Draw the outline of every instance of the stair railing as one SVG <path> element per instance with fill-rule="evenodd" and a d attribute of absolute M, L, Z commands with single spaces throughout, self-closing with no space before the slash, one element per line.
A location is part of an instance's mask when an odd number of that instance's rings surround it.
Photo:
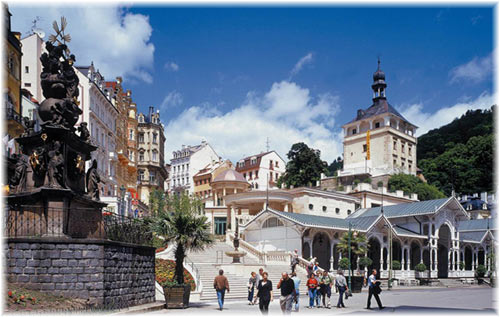
<path fill-rule="evenodd" d="M 240 238 L 239 243 L 240 248 L 241 248 L 255 256 L 259 261 L 260 264 L 265 264 L 267 259 L 266 258 L 266 253 L 259 250 L 252 245 Z M 227 235 L 228 241 L 227 239 L 228 244 L 234 240 L 234 234 L 228 232 Z"/>
<path fill-rule="evenodd" d="M 200 291 L 202 288 L 199 270 L 198 269 L 194 264 L 194 263 L 189 257 L 185 257 L 184 262 L 184 266 L 190 271 L 193 276 L 193 278 L 195 281 L 196 287 L 195 291 Z"/>

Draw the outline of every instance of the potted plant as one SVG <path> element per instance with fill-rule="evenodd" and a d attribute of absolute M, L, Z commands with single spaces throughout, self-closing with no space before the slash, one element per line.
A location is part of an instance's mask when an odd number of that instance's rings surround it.
<path fill-rule="evenodd" d="M 420 263 L 416 265 L 414 269 L 415 269 L 415 277 L 420 279 L 425 278 L 428 276 L 427 272 L 427 268 L 425 264 L 424 263 Z"/>
<path fill-rule="evenodd" d="M 393 260 L 392 263 L 392 269 L 395 270 L 399 270 L 401 269 L 401 265 L 400 261 L 396 260 Z"/>
<path fill-rule="evenodd" d="M 349 258 L 349 245 L 350 249 L 351 258 L 355 260 L 359 257 L 367 253 L 369 246 L 367 239 L 365 235 L 356 231 L 351 231 L 343 234 L 340 239 L 337 248 L 342 254 L 343 258 L 347 259 L 347 267 L 349 263 L 348 256 Z M 351 290 L 353 293 L 357 292 L 361 292 L 362 287 L 364 279 L 364 275 L 360 275 L 354 276 L 353 271 L 354 268 L 351 264 L 351 270 L 350 274 L 351 278 Z"/>
<path fill-rule="evenodd" d="M 478 284 L 483 284 L 484 280 L 483 278 L 484 278 L 486 271 L 486 269 L 484 265 L 481 264 L 477 266 L 476 271 L 476 277 L 478 281 Z"/>
<path fill-rule="evenodd" d="M 201 201 L 184 194 L 180 196 L 175 195 L 165 197 L 166 203 L 164 208 L 158 208 L 153 216 L 152 228 L 154 233 L 161 238 L 167 243 L 173 242 L 175 246 L 175 266 L 174 281 L 164 285 L 164 293 L 167 308 L 187 308 L 189 305 L 190 285 L 184 283 L 184 270 L 183 263 L 187 252 L 201 250 L 215 242 L 209 230 L 209 225 L 205 216 L 199 215 L 199 209 L 201 205 Z"/>
<path fill-rule="evenodd" d="M 359 259 L 359 266 L 362 268 L 361 271 L 364 277 L 364 271 L 368 269 L 367 268 L 373 264 L 373 260 L 368 257 L 363 257 Z"/>

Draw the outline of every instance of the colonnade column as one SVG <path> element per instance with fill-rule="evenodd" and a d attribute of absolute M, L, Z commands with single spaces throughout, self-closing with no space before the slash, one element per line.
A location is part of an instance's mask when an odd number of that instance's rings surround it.
<path fill-rule="evenodd" d="M 384 269 L 383 264 L 384 263 L 383 252 L 384 248 L 382 244 L 381 246 L 380 249 L 380 271 L 381 273 Z"/>

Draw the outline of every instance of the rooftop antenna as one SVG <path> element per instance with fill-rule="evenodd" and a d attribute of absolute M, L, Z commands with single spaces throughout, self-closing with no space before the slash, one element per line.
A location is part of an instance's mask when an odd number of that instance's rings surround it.
<path fill-rule="evenodd" d="M 269 152 L 269 137 L 267 137 L 266 142 L 266 152 Z"/>

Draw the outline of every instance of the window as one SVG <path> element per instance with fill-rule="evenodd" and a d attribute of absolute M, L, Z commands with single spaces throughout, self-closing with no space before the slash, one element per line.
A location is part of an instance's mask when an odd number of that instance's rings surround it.
<path fill-rule="evenodd" d="M 353 135 L 357 133 L 356 129 L 353 129 L 352 132 Z"/>
<path fill-rule="evenodd" d="M 158 154 L 156 150 L 155 149 L 152 153 L 152 160 L 156 162 L 158 159 L 157 154 Z"/>
<path fill-rule="evenodd" d="M 269 162 L 269 168 L 272 169 L 273 167 L 273 162 L 271 159 Z"/>
<path fill-rule="evenodd" d="M 275 167 L 278 168 L 279 166 L 278 165 L 278 161 L 275 161 Z"/>
<path fill-rule="evenodd" d="M 347 210 L 347 214 L 350 215 L 351 214 L 351 210 Z"/>
<path fill-rule="evenodd" d="M 153 133 L 153 143 L 156 144 L 157 142 L 157 134 L 155 133 Z"/>
<path fill-rule="evenodd" d="M 142 180 L 140 181 L 144 180 L 144 170 L 139 170 L 139 173 L 138 177 L 139 175 L 139 180 Z M 175 185 L 175 181 L 174 179 L 174 183 Z"/>
<path fill-rule="evenodd" d="M 363 153 L 367 152 L 367 144 L 363 144 Z"/>
<path fill-rule="evenodd" d="M 142 150 L 139 154 L 139 161 L 142 161 L 140 162 L 144 161 L 144 153 Z M 175 171 L 175 166 L 174 168 L 174 173 Z"/>
<path fill-rule="evenodd" d="M 408 155 L 411 156 L 412 154 L 412 147 L 410 144 L 408 147 Z"/>
<path fill-rule="evenodd" d="M 253 174 L 252 176 L 253 172 L 251 170 L 249 173 L 249 179 L 252 180 L 252 178 Z"/>
<path fill-rule="evenodd" d="M 269 180 L 271 183 L 273 180 L 273 173 L 272 172 L 268 174 L 270 175 Z"/>
<path fill-rule="evenodd" d="M 258 179 L 258 171 L 259 170 L 255 171 L 255 179 Z"/>
<path fill-rule="evenodd" d="M 256 158 L 252 158 L 251 161 L 251 165 L 255 165 L 257 163 L 257 159 Z"/>
<path fill-rule="evenodd" d="M 243 174 L 243 175 L 246 180 L 246 173 Z"/>
<path fill-rule="evenodd" d="M 279 177 L 279 175 L 277 172 L 275 175 L 275 180 L 277 181 Z"/>
<path fill-rule="evenodd" d="M 135 130 L 131 129 L 129 131 L 129 140 L 134 140 L 134 131 Z"/>
<path fill-rule="evenodd" d="M 397 164 L 397 162 L 394 158 L 393 163 L 393 165 L 396 166 Z"/>
<path fill-rule="evenodd" d="M 338 214 L 340 213 L 340 209 L 339 208 L 335 208 L 335 213 Z"/>
<path fill-rule="evenodd" d="M 282 221 L 275 217 L 273 217 L 266 220 L 263 225 L 263 228 L 268 228 L 275 227 L 284 226 Z"/>
<path fill-rule="evenodd" d="M 255 189 L 258 189 L 259 185 L 258 187 L 258 183 L 255 184 Z"/>
<path fill-rule="evenodd" d="M 380 126 L 380 122 L 376 122 L 375 124 L 375 128 L 379 128 Z"/>
<path fill-rule="evenodd" d="M 144 133 L 139 133 L 138 139 L 139 137 L 139 143 L 144 143 Z"/>
<path fill-rule="evenodd" d="M 401 148 L 402 153 L 404 153 L 405 147 L 404 143 L 402 143 Z"/>
<path fill-rule="evenodd" d="M 156 184 L 156 175 L 155 171 L 150 171 L 149 176 L 149 180 L 151 184 Z"/>
<path fill-rule="evenodd" d="M 313 204 L 309 204 L 308 208 L 309 206 L 309 210 L 313 210 L 314 207 Z"/>
<path fill-rule="evenodd" d="M 29 66 L 25 66 L 25 73 L 29 73 Z"/>
<path fill-rule="evenodd" d="M 27 87 L 31 87 L 31 83 L 25 83 L 24 86 Z"/>
<path fill-rule="evenodd" d="M 327 210 L 327 207 L 326 206 L 322 206 L 323 213 L 324 212 L 328 211 Z"/>

